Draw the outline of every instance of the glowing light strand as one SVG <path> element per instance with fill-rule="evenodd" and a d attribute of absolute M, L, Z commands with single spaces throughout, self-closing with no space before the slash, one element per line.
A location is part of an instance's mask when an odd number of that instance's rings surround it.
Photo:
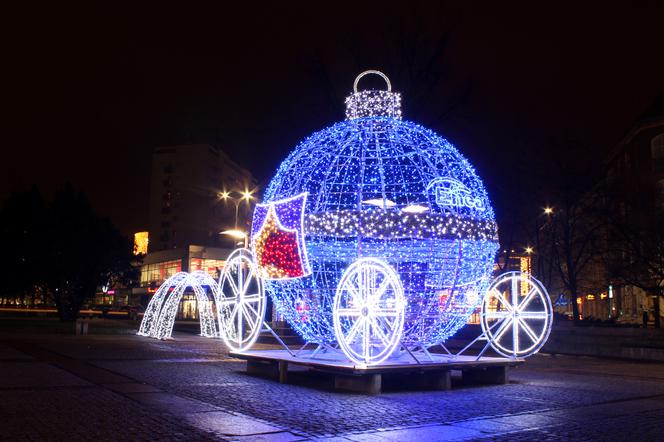
<path fill-rule="evenodd" d="M 378 116 L 385 116 L 397 119 L 402 119 L 401 108 L 401 98 L 400 94 L 392 92 L 384 91 L 367 90 L 354 93 L 346 99 L 346 119 L 350 119 L 364 118 Z"/>
<path fill-rule="evenodd" d="M 262 282 L 258 274 L 258 270 L 252 258 L 251 252 L 246 249 L 237 249 L 229 256 L 219 281 L 218 299 L 216 297 L 220 334 L 226 345 L 233 351 L 243 351 L 251 347 L 255 342 L 262 328 L 266 306 L 265 296 Z"/>
<path fill-rule="evenodd" d="M 469 239 L 497 241 L 497 228 L 495 222 L 488 220 L 482 220 L 464 219 L 454 216 L 442 214 L 405 214 L 394 211 L 371 210 L 357 211 L 347 211 L 341 211 L 307 215 L 305 225 L 307 233 L 315 236 L 319 235 L 323 236 L 330 235 L 340 238 L 360 236 L 384 239 L 391 238 L 410 238 Z"/>

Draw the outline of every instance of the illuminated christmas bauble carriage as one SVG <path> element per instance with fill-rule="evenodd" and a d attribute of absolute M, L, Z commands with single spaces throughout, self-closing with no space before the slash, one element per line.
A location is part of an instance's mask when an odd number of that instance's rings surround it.
<path fill-rule="evenodd" d="M 316 351 L 340 351 L 348 360 L 365 366 L 379 364 L 394 355 L 424 353 L 432 346 L 443 345 L 478 309 L 485 345 L 479 356 L 490 346 L 501 355 L 512 358 L 529 356 L 541 348 L 551 328 L 551 301 L 543 286 L 529 275 L 511 271 L 492 280 L 499 236 L 489 196 L 475 170 L 451 143 L 426 128 L 402 119 L 399 94 L 392 92 L 388 78 L 378 71 L 366 71 L 357 77 L 352 94 L 346 100 L 346 120 L 319 131 L 302 141 L 281 165 L 265 190 L 263 202 L 255 207 L 250 235 L 251 249 L 236 249 L 228 258 L 217 285 L 205 272 L 178 273 L 164 282 L 149 303 L 138 334 L 165 339 L 170 337 L 181 295 L 191 286 L 196 296 L 201 318 L 201 334 L 209 337 L 220 336 L 231 350 L 242 353 L 252 346 L 263 329 L 275 333 L 264 321 L 268 295 L 279 313 L 306 342 L 318 344 Z M 358 90 L 358 81 L 366 74 L 378 74 L 387 82 L 387 90 Z"/>
<path fill-rule="evenodd" d="M 400 95 L 392 91 L 388 78 L 378 71 L 366 71 L 356 78 L 354 92 L 346 100 L 346 120 L 315 133 L 300 143 L 277 170 L 255 210 L 251 230 L 251 250 L 238 250 L 229 258 L 220 282 L 222 297 L 218 306 L 221 336 L 233 350 L 247 350 L 257 338 L 265 308 L 264 291 L 271 297 L 277 310 L 305 341 L 340 348 L 351 361 L 371 365 L 385 360 L 398 349 L 424 349 L 445 341 L 466 323 L 483 299 L 493 298 L 482 310 L 482 324 L 496 341 L 515 334 L 501 351 L 522 357 L 518 343 L 520 331 L 508 331 L 522 300 L 541 305 L 537 312 L 531 314 L 530 339 L 540 341 L 550 327 L 548 296 L 520 292 L 510 305 L 503 295 L 484 297 L 490 285 L 498 243 L 497 228 L 491 202 L 476 171 L 450 142 L 420 125 L 401 119 Z M 388 89 L 358 91 L 358 80 L 368 73 L 383 76 Z"/>

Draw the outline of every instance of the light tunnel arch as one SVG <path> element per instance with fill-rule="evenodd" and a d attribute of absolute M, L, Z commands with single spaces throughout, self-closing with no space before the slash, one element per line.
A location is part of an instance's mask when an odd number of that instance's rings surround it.
<path fill-rule="evenodd" d="M 213 305 L 219 298 L 219 289 L 217 281 L 204 271 L 196 271 L 192 273 L 179 272 L 167 279 L 159 288 L 149 303 L 137 334 L 162 339 L 167 339 L 171 337 L 178 308 L 183 295 L 187 288 L 191 287 L 197 300 L 197 306 L 201 329 L 201 335 L 207 337 L 219 337 L 216 314 Z M 209 287 L 209 292 L 204 288 Z"/>
<path fill-rule="evenodd" d="M 175 290 L 179 290 L 180 286 L 188 281 L 189 274 L 186 272 L 178 272 L 163 282 L 150 300 L 144 314 L 139 330 L 137 334 L 144 336 L 153 336 L 157 328 L 157 324 L 162 305 L 165 298 L 171 289 Z"/>

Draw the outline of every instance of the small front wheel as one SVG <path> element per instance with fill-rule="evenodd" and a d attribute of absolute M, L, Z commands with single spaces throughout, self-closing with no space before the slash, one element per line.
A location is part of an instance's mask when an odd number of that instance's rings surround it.
<path fill-rule="evenodd" d="M 228 257 L 219 281 L 219 296 L 217 300 L 217 311 L 221 335 L 225 343 L 232 351 L 241 352 L 250 348 L 255 342 L 262 328 L 266 309 L 266 301 L 262 282 L 250 251 L 246 249 L 237 249 Z"/>

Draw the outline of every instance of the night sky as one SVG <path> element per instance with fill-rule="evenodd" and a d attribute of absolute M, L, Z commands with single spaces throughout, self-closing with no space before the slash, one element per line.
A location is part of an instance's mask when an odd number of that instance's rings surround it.
<path fill-rule="evenodd" d="M 185 143 L 210 143 L 221 147 L 260 180 L 267 181 L 282 160 L 304 136 L 344 118 L 343 98 L 350 93 L 355 76 L 364 69 L 381 69 L 391 78 L 394 89 L 403 92 L 404 116 L 430 127 L 455 144 L 471 161 L 485 181 L 500 220 L 510 219 L 516 194 L 534 207 L 545 203 L 540 195 L 528 199 L 528 189 L 540 189 L 560 176 L 545 160 L 570 139 L 602 162 L 603 155 L 619 142 L 633 122 L 664 87 L 664 8 L 655 2 L 612 6 L 609 1 L 581 7 L 578 2 L 461 2 L 437 5 L 417 2 L 356 4 L 336 2 L 280 3 L 234 7 L 229 3 L 161 2 L 149 5 L 110 3 L 67 8 L 55 3 L 5 14 L 4 35 L 5 111 L 11 114 L 0 174 L 0 199 L 36 184 L 48 195 L 68 181 L 86 192 L 97 209 L 126 233 L 146 229 L 151 153 L 156 146 Z"/>

